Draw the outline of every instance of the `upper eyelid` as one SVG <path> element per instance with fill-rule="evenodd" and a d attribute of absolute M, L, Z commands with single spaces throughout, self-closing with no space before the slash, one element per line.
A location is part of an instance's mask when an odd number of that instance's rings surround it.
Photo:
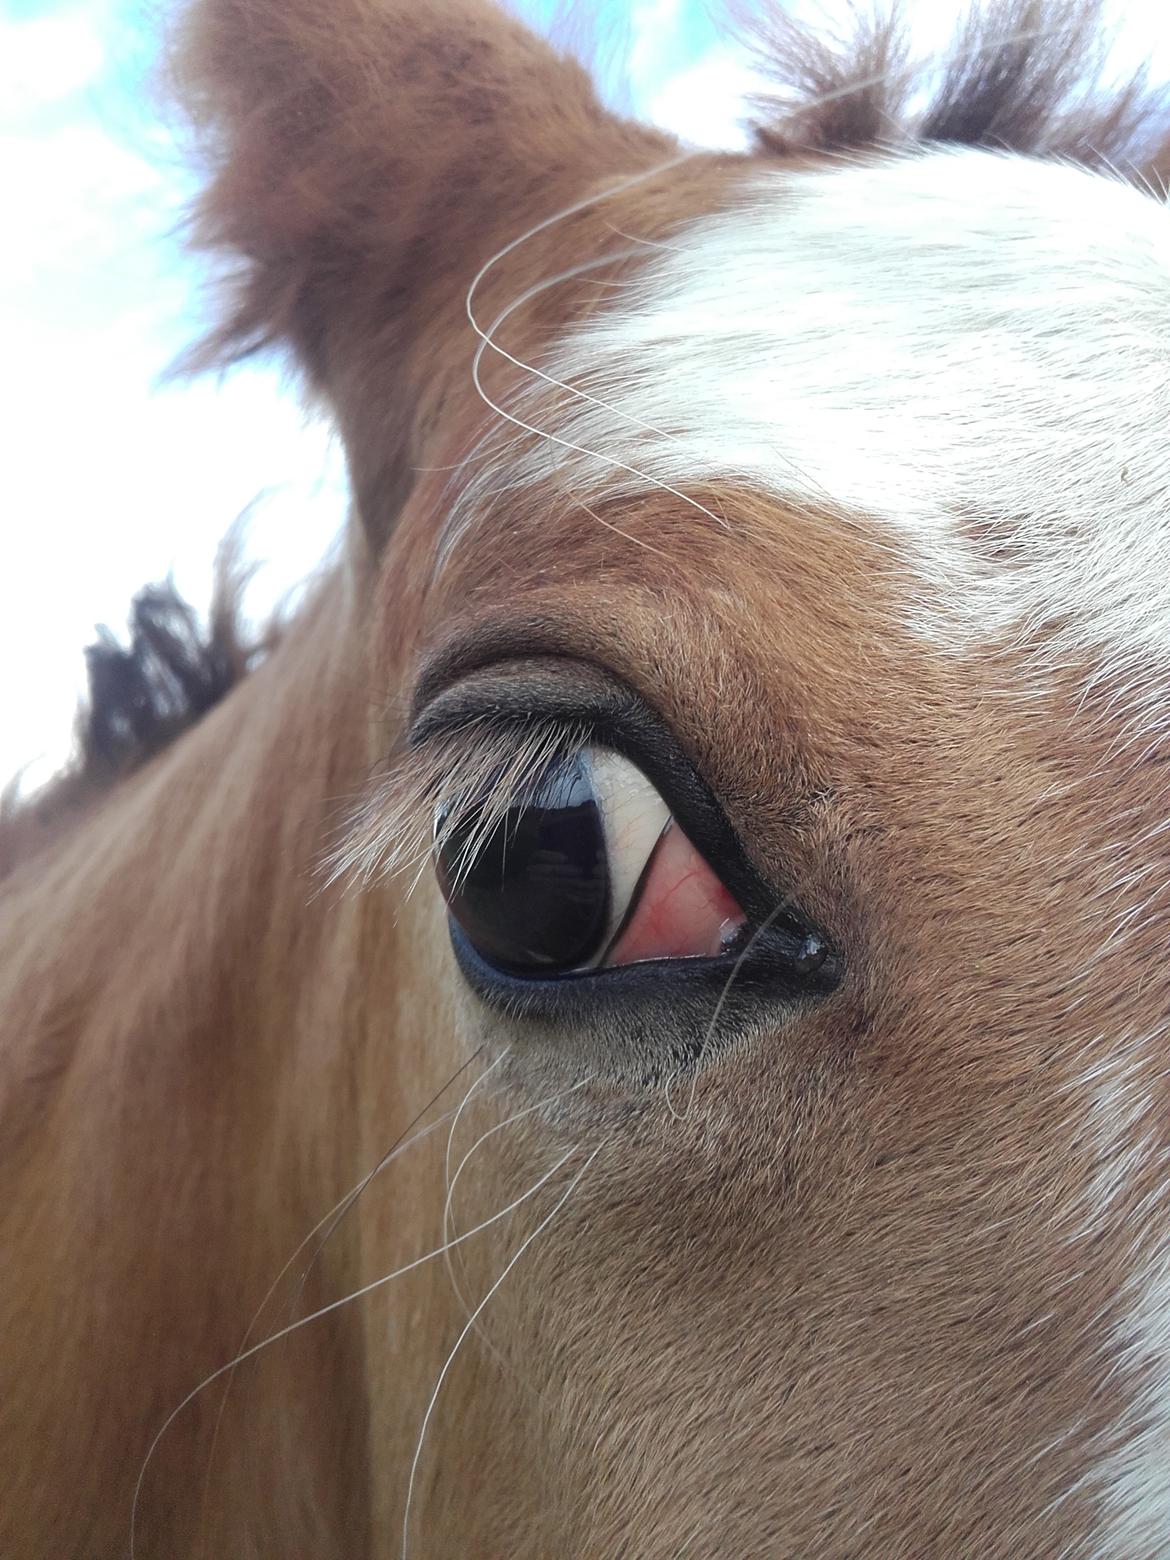
<path fill-rule="evenodd" d="M 538 652 L 528 656 L 515 653 L 507 659 L 480 665 L 454 681 L 435 688 L 433 674 L 425 675 L 416 692 L 413 717 L 406 740 L 416 742 L 436 728 L 447 729 L 484 715 L 522 724 L 534 719 L 557 720 L 605 728 L 618 722 L 635 705 L 648 708 L 614 673 L 592 661 Z M 419 695 L 425 685 L 427 698 L 420 704 Z"/>
<path fill-rule="evenodd" d="M 457 689 L 486 677 L 495 677 L 510 668 L 555 670 L 563 680 L 614 683 L 614 676 L 605 665 L 570 647 L 542 619 L 531 623 L 492 625 L 470 635 L 464 634 L 425 657 L 417 673 L 410 706 L 412 722 L 420 721 L 431 706 Z"/>

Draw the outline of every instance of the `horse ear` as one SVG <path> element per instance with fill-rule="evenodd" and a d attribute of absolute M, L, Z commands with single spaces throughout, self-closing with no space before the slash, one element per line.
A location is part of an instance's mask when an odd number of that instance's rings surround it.
<path fill-rule="evenodd" d="M 610 116 L 600 105 L 586 73 L 487 0 L 194 0 L 173 55 L 179 96 L 193 122 L 209 173 L 194 219 L 194 243 L 229 260 L 227 291 L 220 325 L 191 359 L 195 366 L 222 365 L 269 346 L 290 347 L 313 389 L 333 403 L 352 455 L 376 407 L 376 444 L 360 474 L 358 501 L 369 531 L 383 532 L 403 496 L 425 387 L 451 356 L 447 339 L 463 337 L 462 309 L 467 285 L 478 266 L 523 229 L 576 199 L 592 184 L 664 154 L 664 138 Z"/>

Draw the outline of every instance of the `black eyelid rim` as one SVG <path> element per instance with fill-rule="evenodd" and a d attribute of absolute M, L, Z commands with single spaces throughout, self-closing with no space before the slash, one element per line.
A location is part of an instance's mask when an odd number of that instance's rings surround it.
<path fill-rule="evenodd" d="M 482 667 L 436 695 L 416 717 L 406 736 L 411 747 L 483 723 L 522 726 L 537 721 L 562 724 L 600 745 L 613 749 L 641 769 L 654 785 L 682 829 L 737 900 L 752 925 L 767 921 L 797 937 L 814 937 L 828 950 L 832 941 L 796 907 L 777 909 L 785 896 L 758 873 L 715 796 L 662 718 L 636 693 L 610 673 L 589 663 L 549 656 L 515 658 Z"/>

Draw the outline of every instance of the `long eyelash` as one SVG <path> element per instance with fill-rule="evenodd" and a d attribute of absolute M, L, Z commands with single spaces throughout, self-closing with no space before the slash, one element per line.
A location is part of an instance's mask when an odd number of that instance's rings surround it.
<path fill-rule="evenodd" d="M 510 809 L 553 760 L 579 750 L 589 738 L 586 729 L 544 719 L 502 725 L 488 714 L 468 720 L 455 731 L 434 737 L 406 753 L 390 772 L 375 783 L 355 810 L 340 842 L 324 859 L 322 870 L 326 885 L 345 879 L 365 887 L 402 872 L 413 872 L 412 891 L 436 850 L 473 814 L 476 824 L 463 841 L 455 871 L 456 882 L 470 866 L 483 843 L 501 823 Z M 443 817 L 436 832 L 436 817 Z"/>

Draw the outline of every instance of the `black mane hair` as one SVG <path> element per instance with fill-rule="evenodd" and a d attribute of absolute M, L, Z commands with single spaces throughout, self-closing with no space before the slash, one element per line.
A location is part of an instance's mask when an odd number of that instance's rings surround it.
<path fill-rule="evenodd" d="M 113 785 L 167 747 L 223 700 L 273 646 L 280 634 L 274 624 L 257 636 L 245 633 L 240 598 L 250 572 L 239 565 L 239 528 L 233 528 L 217 559 L 214 589 L 206 626 L 169 581 L 143 587 L 132 600 L 124 643 L 107 626 L 98 627 L 96 640 L 84 650 L 88 683 L 75 722 L 74 754 L 64 771 L 49 785 L 26 799 L 19 796 L 19 775 L 0 794 L 0 880 L 13 870 L 68 818 L 79 813 Z"/>
<path fill-rule="evenodd" d="M 742 32 L 770 89 L 756 97 L 753 128 L 757 149 L 779 155 L 897 149 L 930 144 L 990 148 L 1104 168 L 1163 193 L 1170 138 L 1170 97 L 1165 86 L 1151 86 L 1145 67 L 1110 80 L 1111 30 L 1105 21 L 1102 0 L 982 0 L 961 16 L 948 50 L 937 58 L 913 58 L 903 9 L 896 1 L 869 9 L 857 0 L 848 36 L 838 36 L 788 15 L 782 5 L 764 4 L 745 15 Z"/>
<path fill-rule="evenodd" d="M 128 619 L 129 641 L 124 646 L 107 627 L 99 627 L 97 640 L 85 648 L 88 692 L 79 715 L 77 735 L 82 770 L 117 777 L 125 774 L 168 745 L 225 697 L 247 672 L 250 655 L 242 643 L 234 616 L 217 603 L 207 630 L 202 630 L 195 612 L 169 582 L 145 587 L 134 596 Z"/>

